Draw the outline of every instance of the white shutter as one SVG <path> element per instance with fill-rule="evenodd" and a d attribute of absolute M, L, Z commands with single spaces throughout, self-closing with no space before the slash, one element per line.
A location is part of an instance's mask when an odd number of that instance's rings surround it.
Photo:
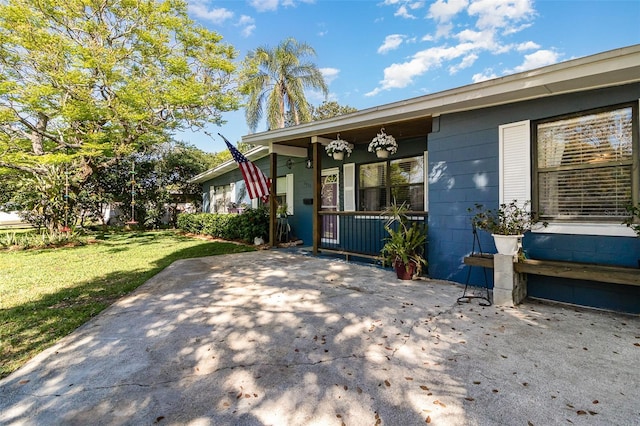
<path fill-rule="evenodd" d="M 236 184 L 234 183 L 230 183 L 230 202 L 232 203 L 236 203 L 237 196 L 236 191 Z"/>
<path fill-rule="evenodd" d="M 428 205 L 428 195 L 429 189 L 428 178 L 429 174 L 428 151 L 424 151 L 423 167 L 424 191 L 424 211 L 428 211 L 429 210 Z"/>
<path fill-rule="evenodd" d="M 514 200 L 518 200 L 518 204 L 522 205 L 527 201 L 531 200 L 531 173 L 530 120 L 523 121 L 499 126 L 499 203 L 509 203 Z"/>
<path fill-rule="evenodd" d="M 253 209 L 257 209 L 259 206 L 259 198 L 253 198 L 255 199 L 251 199 L 251 205 Z"/>
<path fill-rule="evenodd" d="M 293 174 L 286 174 L 286 193 L 287 215 L 294 215 L 294 187 Z"/>
<path fill-rule="evenodd" d="M 209 201 L 208 212 L 210 213 L 214 213 L 215 211 L 214 207 L 215 205 L 215 188 L 212 184 L 209 188 Z"/>
<path fill-rule="evenodd" d="M 355 163 L 347 163 L 343 165 L 344 183 L 344 202 L 343 211 L 356 211 L 356 198 L 355 175 Z"/>

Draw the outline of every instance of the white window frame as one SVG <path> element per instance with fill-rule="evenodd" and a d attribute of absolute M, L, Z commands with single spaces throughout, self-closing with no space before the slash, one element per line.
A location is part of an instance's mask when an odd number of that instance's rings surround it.
<path fill-rule="evenodd" d="M 284 185 L 276 185 L 276 196 L 280 196 L 284 195 L 287 206 L 287 215 L 290 216 L 294 215 L 294 174 L 286 174 L 288 175 L 278 177 L 277 179 L 284 179 L 285 184 L 284 189 L 280 187 Z"/>
<path fill-rule="evenodd" d="M 515 199 L 522 203 L 532 199 L 531 146 L 531 120 L 499 125 L 499 203 L 508 203 Z M 545 234 L 560 234 L 634 237 L 635 233 L 632 229 L 623 224 L 582 221 L 569 222 L 549 221 L 547 227 L 540 225 L 534 227 L 531 232 Z"/>

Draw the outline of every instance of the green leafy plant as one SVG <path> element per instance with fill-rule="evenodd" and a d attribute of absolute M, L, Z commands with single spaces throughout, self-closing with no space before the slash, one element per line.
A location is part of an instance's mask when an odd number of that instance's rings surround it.
<path fill-rule="evenodd" d="M 263 207 L 253 209 L 248 209 L 241 214 L 190 213 L 184 213 L 179 215 L 177 220 L 178 228 L 183 231 L 188 233 L 208 235 L 228 240 L 235 240 L 239 239 L 248 242 L 252 242 L 255 237 L 260 237 L 266 240 L 269 232 L 269 215 L 267 209 Z"/>
<path fill-rule="evenodd" d="M 630 203 L 624 207 L 629 214 L 629 215 L 623 222 L 626 226 L 634 230 L 637 236 L 640 237 L 640 206 Z"/>
<path fill-rule="evenodd" d="M 489 209 L 485 209 L 482 204 L 475 204 L 474 208 L 469 208 L 468 211 L 475 214 L 471 219 L 472 224 L 475 228 L 486 231 L 492 234 L 503 235 L 521 235 L 530 230 L 534 224 L 539 223 L 546 228 L 548 222 L 540 222 L 535 218 L 535 214 L 530 211 L 530 201 L 526 201 L 521 206 L 516 199 L 507 204 L 505 203 L 501 204 L 497 210 Z"/>
<path fill-rule="evenodd" d="M 380 215 L 388 218 L 386 223 L 385 228 L 389 235 L 385 240 L 385 244 L 381 250 L 383 258 L 383 263 L 389 263 L 395 267 L 400 262 L 402 262 L 408 273 L 411 262 L 415 263 L 418 269 L 427 264 L 424 253 L 426 238 L 426 226 L 416 223 L 412 223 L 407 215 L 408 208 L 406 203 L 399 205 L 394 203 Z"/>

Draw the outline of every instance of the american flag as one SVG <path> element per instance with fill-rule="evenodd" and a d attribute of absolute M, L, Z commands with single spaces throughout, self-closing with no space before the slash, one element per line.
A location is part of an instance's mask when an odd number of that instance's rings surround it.
<path fill-rule="evenodd" d="M 241 153 L 222 135 L 218 133 L 224 140 L 233 158 L 236 162 L 241 170 L 250 199 L 259 198 L 265 203 L 268 201 L 271 184 L 271 180 L 256 166 Z"/>

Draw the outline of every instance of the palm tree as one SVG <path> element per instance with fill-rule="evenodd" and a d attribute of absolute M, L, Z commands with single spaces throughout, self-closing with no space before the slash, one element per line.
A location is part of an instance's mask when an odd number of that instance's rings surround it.
<path fill-rule="evenodd" d="M 247 100 L 245 111 L 246 120 L 251 131 L 255 131 L 259 122 L 263 117 L 263 104 L 266 104 L 266 115 L 267 123 L 270 129 L 281 128 L 285 127 L 285 118 L 288 112 L 293 120 L 293 124 L 300 124 L 311 120 L 311 113 L 308 102 L 305 97 L 304 90 L 308 88 L 319 90 L 326 96 L 328 92 L 327 86 L 321 73 L 315 64 L 310 62 L 301 62 L 301 58 L 308 56 L 315 56 L 315 50 L 306 43 L 300 43 L 293 38 L 288 38 L 280 43 L 274 50 L 264 46 L 250 52 L 245 59 L 241 89 Z"/>

